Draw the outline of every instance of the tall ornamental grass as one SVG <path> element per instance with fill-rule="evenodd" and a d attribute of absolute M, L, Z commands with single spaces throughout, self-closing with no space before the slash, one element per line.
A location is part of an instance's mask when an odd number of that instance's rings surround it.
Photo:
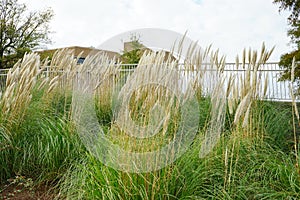
<path fill-rule="evenodd" d="M 225 73 L 225 57 L 219 57 L 218 52 L 213 52 L 210 47 L 202 51 L 192 45 L 185 56 L 186 60 L 182 65 L 168 57 L 163 52 L 157 53 L 145 52 L 136 69 L 127 75 L 119 63 L 112 62 L 103 54 L 89 56 L 82 65 L 77 65 L 72 52 L 67 50 L 56 52 L 52 60 L 41 62 L 37 54 L 28 54 L 9 71 L 5 89 L 0 100 L 0 185 L 16 175 L 31 177 L 38 183 L 49 184 L 58 199 L 299 199 L 300 187 L 298 130 L 299 116 L 295 98 L 291 104 L 265 101 L 263 98 L 269 88 L 260 71 L 274 50 L 267 51 L 264 44 L 260 52 L 244 50 L 241 58 L 236 58 L 236 69 L 244 69 L 245 73 L 229 75 Z M 115 169 L 104 164 L 83 144 L 74 119 L 77 111 L 74 107 L 74 90 L 77 86 L 84 91 L 92 91 L 93 103 L 97 119 L 106 137 L 111 141 L 129 151 L 149 152 L 160 148 L 173 139 L 180 127 L 180 123 L 183 119 L 178 94 L 183 96 L 183 101 L 190 103 L 190 96 L 196 96 L 197 106 L 191 103 L 191 112 L 198 115 L 196 135 L 188 150 L 174 162 L 163 168 L 149 172 L 134 173 Z M 126 133 L 133 130 L 141 135 L 151 134 L 152 129 L 157 127 L 157 135 L 147 138 L 137 139 Z M 189 85 L 191 89 L 184 90 L 182 82 L 183 77 L 190 77 Z M 173 91 L 158 84 L 147 84 L 153 79 L 164 85 L 172 85 Z M 165 73 L 169 71 L 180 71 L 180 73 Z M 128 100 L 126 106 L 122 104 L 124 99 Z"/>

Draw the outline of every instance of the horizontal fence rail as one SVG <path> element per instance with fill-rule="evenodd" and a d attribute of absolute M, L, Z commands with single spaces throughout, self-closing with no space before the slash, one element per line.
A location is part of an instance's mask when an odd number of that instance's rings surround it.
<path fill-rule="evenodd" d="M 280 76 L 284 71 L 284 69 L 280 68 L 278 63 L 276 62 L 272 62 L 274 63 L 267 63 L 259 67 L 258 74 L 261 83 L 260 88 L 264 88 L 266 84 L 267 89 L 266 94 L 264 94 L 263 98 L 267 100 L 282 101 L 290 101 L 292 100 L 290 88 L 290 81 L 279 81 Z M 237 67 L 235 63 L 227 63 L 224 70 L 227 75 L 231 75 L 242 76 L 244 79 L 246 72 L 246 70 L 249 64 L 246 64 L 246 66 L 241 65 L 240 63 Z"/>
<path fill-rule="evenodd" d="M 265 94 L 261 94 L 260 98 L 265 100 L 280 101 L 290 101 L 292 100 L 290 88 L 290 81 L 279 81 L 280 74 L 284 72 L 284 69 L 280 68 L 278 62 L 271 62 L 263 65 L 259 67 L 258 74 L 261 83 L 260 85 L 260 89 L 262 92 L 264 87 L 268 87 Z M 238 66 L 236 63 L 226 63 L 223 71 L 225 77 L 225 82 L 224 87 L 226 87 L 228 82 L 227 81 L 231 76 L 235 78 L 235 83 L 239 89 L 241 84 L 241 79 L 244 80 L 248 69 L 250 65 L 246 63 L 244 66 L 241 62 Z M 202 93 L 205 95 L 210 95 L 214 87 L 217 70 L 215 69 L 204 69 L 202 70 L 206 72 L 202 76 L 203 81 L 202 86 Z M 187 83 L 190 78 L 197 76 L 197 72 L 193 71 L 181 70 L 181 76 L 183 80 L 182 83 Z M 123 64 L 121 67 L 121 71 L 129 74 L 133 72 L 136 65 L 130 65 Z M 206 64 L 210 65 L 210 63 Z M 205 66 L 205 64 L 201 65 Z M 295 100 L 299 101 L 298 99 Z"/>
<path fill-rule="evenodd" d="M 267 87 L 266 94 L 261 94 L 260 98 L 265 100 L 280 101 L 291 101 L 292 99 L 290 89 L 290 81 L 278 81 L 281 73 L 285 70 L 279 67 L 278 63 L 274 62 L 275 63 L 267 63 L 261 66 L 258 71 L 260 82 L 260 89 Z M 203 95 L 210 95 L 214 87 L 217 70 L 211 69 L 203 69 L 206 73 L 201 73 L 201 68 L 196 70 L 186 70 L 178 66 L 179 71 L 181 84 L 187 84 L 191 78 L 196 78 L 201 74 L 202 78 L 202 83 L 201 87 Z M 228 83 L 229 77 L 235 77 L 234 83 L 236 84 L 238 89 L 241 85 L 241 81 L 245 78 L 249 64 L 241 64 L 237 65 L 236 63 L 226 63 L 223 71 L 224 77 L 225 75 L 224 88 Z M 124 74 L 126 78 L 123 81 L 125 82 L 130 76 L 134 71 L 137 65 L 133 64 L 122 64 L 122 65 L 115 66 L 119 68 L 119 72 Z M 2 69 L 0 72 L 0 90 L 4 92 L 6 85 L 6 80 L 9 69 Z M 47 76 L 53 72 L 46 69 L 43 73 L 44 76 Z M 59 72 L 56 71 L 55 73 L 63 73 L 63 71 Z M 202 65 L 205 66 L 205 64 Z"/>

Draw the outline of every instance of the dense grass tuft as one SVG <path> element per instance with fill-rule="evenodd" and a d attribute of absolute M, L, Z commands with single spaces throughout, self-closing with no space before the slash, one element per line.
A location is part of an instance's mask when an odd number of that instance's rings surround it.
<path fill-rule="evenodd" d="M 299 141 L 299 131 L 294 117 L 296 108 L 286 103 L 262 101 L 259 97 L 259 68 L 271 54 L 263 48 L 260 59 L 257 59 L 257 52 L 244 53 L 242 66 L 245 67 L 245 57 L 249 58 L 250 66 L 245 71 L 245 77 L 237 77 L 241 81 L 241 85 L 231 77 L 226 92 L 223 87 L 225 83 L 222 76 L 225 59 L 219 60 L 217 54 L 206 50 L 204 54 L 189 56 L 196 59 L 199 65 L 188 63 L 183 66 L 186 73 L 195 72 L 194 76 L 198 77 L 192 84 L 193 90 L 182 91 L 176 78 L 178 74 L 174 73 L 178 63 L 171 60 L 164 61 L 165 55 L 160 53 L 146 54 L 142 57 L 140 65 L 129 75 L 122 72 L 103 55 L 95 55 L 87 59 L 83 65 L 77 66 L 71 52 L 58 52 L 54 57 L 46 74 L 38 67 L 39 63 L 37 55 L 27 55 L 23 62 L 19 62 L 10 73 L 6 89 L 0 103 L 0 186 L 6 183 L 7 179 L 20 175 L 31 178 L 37 183 L 50 183 L 58 199 L 221 199 L 300 199 Z M 187 125 L 192 117 L 184 118 L 181 114 L 187 110 L 194 115 L 199 116 L 195 122 L 198 126 L 194 140 L 185 153 L 174 162 L 156 171 L 135 173 L 114 169 L 105 165 L 92 154 L 83 144 L 73 116 L 77 114 L 73 102 L 75 85 L 84 88 L 82 94 L 90 89 L 92 92 L 97 119 L 107 137 L 120 146 L 125 143 L 124 150 L 147 152 L 159 148 L 174 139 L 182 121 L 186 120 Z M 216 88 L 212 88 L 212 95 L 202 93 L 205 83 L 204 78 L 210 69 L 203 70 L 200 63 L 207 61 L 208 55 L 212 56 L 210 66 L 213 73 L 212 77 Z M 143 134 L 149 124 L 156 128 L 159 134 L 150 137 L 137 139 L 129 136 L 124 128 L 131 128 Z M 210 141 L 213 147 L 204 157 L 200 157 L 204 140 L 208 133 L 215 133 L 216 144 Z M 129 93 L 127 110 L 122 110 L 123 102 Z M 176 93 L 161 85 L 180 88 Z M 192 100 L 190 91 L 195 91 L 196 101 Z M 142 87 L 137 87 L 132 91 L 133 85 L 141 82 Z M 153 84 L 152 78 L 159 78 L 159 84 Z M 180 102 L 185 102 L 186 108 L 180 107 Z M 152 84 L 143 84 L 150 80 Z M 131 121 L 126 118 L 127 113 L 130 117 Z M 84 77 L 78 78 L 81 72 Z M 25 76 L 30 76 L 27 82 Z M 58 70 L 65 69 L 63 73 Z"/>

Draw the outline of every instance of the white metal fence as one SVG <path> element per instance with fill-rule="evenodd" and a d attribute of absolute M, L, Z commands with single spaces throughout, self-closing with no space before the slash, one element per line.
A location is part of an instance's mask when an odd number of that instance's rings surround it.
<path fill-rule="evenodd" d="M 284 72 L 284 69 L 280 68 L 277 62 L 271 62 L 265 64 L 259 68 L 258 73 L 261 82 L 260 87 L 263 88 L 265 87 L 265 84 L 267 84 L 267 89 L 266 94 L 261 94 L 261 98 L 266 100 L 279 101 L 291 101 L 290 85 L 290 81 L 279 81 L 280 74 Z M 244 66 L 240 63 L 237 67 L 236 63 L 226 63 L 224 70 L 224 75 L 229 79 L 230 75 L 236 77 L 236 82 L 239 86 L 240 77 L 245 78 L 249 63 Z M 201 78 L 205 81 L 202 86 L 202 90 L 203 94 L 211 94 L 213 87 L 214 89 L 214 83 L 215 79 L 214 73 L 216 73 L 216 70 L 209 70 L 205 69 L 204 77 Z M 123 65 L 121 70 L 126 73 L 132 73 L 137 65 Z M 189 79 L 194 72 L 185 73 L 183 69 L 182 74 L 183 79 Z M 182 82 L 189 82 L 187 80 Z M 226 79 L 224 84 L 226 86 Z"/>
<path fill-rule="evenodd" d="M 0 91 L 3 91 L 5 88 L 6 84 L 6 80 L 7 74 L 9 70 L 10 69 L 0 69 Z"/>
<path fill-rule="evenodd" d="M 291 101 L 291 96 L 289 87 L 290 83 L 289 81 L 278 81 L 280 75 L 284 70 L 279 67 L 278 63 L 267 63 L 260 67 L 258 72 L 262 82 L 261 87 L 265 87 L 264 83 L 267 84 L 267 91 L 263 98 L 267 100 L 280 101 Z M 232 76 L 241 77 L 245 77 L 247 66 L 243 68 L 242 63 L 238 66 L 234 63 L 227 63 L 224 69 L 224 73 L 226 77 Z M 202 91 L 206 94 L 208 94 L 211 92 L 211 88 L 213 88 L 214 82 L 215 80 L 211 78 L 211 73 L 216 73 L 212 71 L 212 72 L 206 74 L 207 77 L 204 78 L 205 82 L 203 85 Z M 2 69 L 0 72 L 0 89 L 1 91 L 5 90 L 6 80 L 8 69 Z M 130 75 L 135 69 L 136 65 L 129 65 L 123 64 L 120 69 L 121 72 L 126 74 L 130 76 Z M 237 78 L 236 80 L 237 82 L 241 79 Z M 187 79 L 190 77 L 186 76 L 184 77 Z M 45 72 L 48 73 L 50 72 Z"/>
<path fill-rule="evenodd" d="M 290 82 L 291 81 L 279 81 L 280 75 L 280 74 L 284 72 L 284 69 L 280 68 L 278 63 L 275 62 L 271 63 L 271 62 L 265 64 L 259 68 L 258 73 L 259 77 L 260 75 L 261 86 L 259 87 L 264 88 L 266 83 L 267 85 L 267 90 L 265 95 L 264 98 L 268 100 L 281 101 L 291 101 Z M 225 73 L 233 75 L 233 74 L 245 76 L 246 71 L 247 70 L 243 69 L 242 64 L 241 64 L 237 67 L 235 63 L 227 63 L 225 67 Z"/>

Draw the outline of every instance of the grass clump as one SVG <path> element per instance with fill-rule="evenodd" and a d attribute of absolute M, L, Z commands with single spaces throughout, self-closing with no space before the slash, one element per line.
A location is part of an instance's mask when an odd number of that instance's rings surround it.
<path fill-rule="evenodd" d="M 29 54 L 10 71 L 7 80 L 7 87 L 0 100 L 0 185 L 5 184 L 8 179 L 14 177 L 28 177 L 36 183 L 49 183 L 55 192 L 57 199 L 299 199 L 300 179 L 298 154 L 299 148 L 296 122 L 297 116 L 295 103 L 292 107 L 285 103 L 263 101 L 267 89 L 262 87 L 260 69 L 273 51 L 266 51 L 264 45 L 259 58 L 256 51 L 244 51 L 241 64 L 237 58 L 237 68 L 243 67 L 246 74 L 226 77 L 224 73 L 225 57 L 219 59 L 217 53 L 213 53 L 208 49 L 203 52 L 197 51 L 194 47 L 190 47 L 188 58 L 193 58 L 181 65 L 161 53 L 145 53 L 136 69 L 128 75 L 124 84 L 124 71 L 120 72 L 119 65 L 112 64 L 105 56 L 100 54 L 87 58 L 83 65 L 77 66 L 71 51 L 56 52 L 47 70 L 39 68 L 41 64 L 37 55 Z M 188 134 L 191 130 L 197 132 L 184 153 L 174 161 L 163 167 L 157 166 L 156 170 L 139 172 L 120 170 L 100 161 L 82 139 L 74 117 L 78 112 L 76 108 L 76 95 L 79 88 L 83 97 L 91 97 L 96 116 L 105 137 L 115 145 L 121 146 L 125 151 L 146 153 L 158 150 L 167 145 L 178 136 L 185 136 L 178 133 Z M 184 88 L 182 83 L 184 77 L 192 77 L 188 87 Z M 125 163 L 133 157 L 120 156 L 118 161 Z M 168 159 L 179 147 L 174 145 Z M 207 79 L 215 81 L 210 86 Z M 96 134 L 92 139 L 98 139 Z"/>

